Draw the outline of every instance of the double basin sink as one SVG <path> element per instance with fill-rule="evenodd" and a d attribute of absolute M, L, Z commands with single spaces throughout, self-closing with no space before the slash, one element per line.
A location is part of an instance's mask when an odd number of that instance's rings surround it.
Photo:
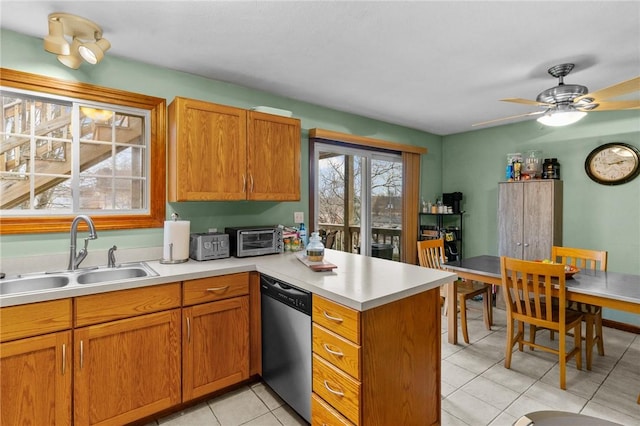
<path fill-rule="evenodd" d="M 0 295 L 6 295 L 27 292 L 34 292 L 61 288 L 73 285 L 82 285 L 102 283 L 106 282 L 127 280 L 145 277 L 157 276 L 160 275 L 144 262 L 136 262 L 121 265 L 116 267 L 108 268 L 81 269 L 74 271 L 70 271 L 51 273 L 27 274 L 14 278 L 0 280 Z"/>

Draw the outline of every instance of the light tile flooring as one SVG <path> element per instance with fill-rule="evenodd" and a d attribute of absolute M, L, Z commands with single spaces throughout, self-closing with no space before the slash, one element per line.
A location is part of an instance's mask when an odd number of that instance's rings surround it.
<path fill-rule="evenodd" d="M 455 346 L 447 343 L 446 317 L 442 323 L 442 426 L 510 425 L 521 416 L 529 412 L 544 410 L 559 410 L 585 414 L 625 425 L 640 425 L 640 406 L 636 402 L 640 388 L 640 335 L 605 328 L 605 356 L 594 355 L 593 371 L 577 371 L 573 360 L 567 367 L 567 392 L 559 389 L 559 369 L 557 359 L 554 355 L 540 351 L 514 352 L 511 369 L 504 369 L 505 311 L 494 309 L 494 325 L 491 331 L 485 330 L 480 311 L 470 311 L 469 326 L 470 344 L 459 343 Z M 308 425 L 262 382 L 239 389 L 176 414 L 156 420 L 152 425 L 183 426 L 230 426 L 234 425 L 257 426 Z M 536 339 L 548 341 L 548 333 L 542 332 Z M 459 342 L 464 342 L 459 331 Z"/>

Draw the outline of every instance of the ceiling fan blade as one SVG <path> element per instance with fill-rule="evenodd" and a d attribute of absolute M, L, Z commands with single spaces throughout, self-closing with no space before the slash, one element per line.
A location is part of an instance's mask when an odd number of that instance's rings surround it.
<path fill-rule="evenodd" d="M 544 106 L 552 106 L 552 104 L 531 100 L 520 98 L 504 98 L 506 99 L 501 99 L 501 101 L 517 103 L 529 105 Z"/>
<path fill-rule="evenodd" d="M 594 103 L 597 105 L 595 108 L 589 109 L 589 105 L 593 105 L 593 103 L 582 106 L 576 106 L 576 109 L 580 110 L 591 111 L 612 111 L 619 110 L 640 109 L 640 100 L 616 101 L 606 101 Z"/>
<path fill-rule="evenodd" d="M 478 123 L 472 124 L 472 127 L 484 125 L 502 121 L 514 119 L 523 117 L 527 117 L 531 116 L 540 115 L 544 114 L 547 111 L 536 111 L 538 112 L 533 112 L 529 113 L 506 117 L 500 118 Z"/>
<path fill-rule="evenodd" d="M 578 97 L 573 100 L 574 103 L 579 101 L 584 98 L 592 98 L 596 101 L 604 100 L 617 97 L 629 93 L 640 91 L 640 76 L 613 85 Z"/>

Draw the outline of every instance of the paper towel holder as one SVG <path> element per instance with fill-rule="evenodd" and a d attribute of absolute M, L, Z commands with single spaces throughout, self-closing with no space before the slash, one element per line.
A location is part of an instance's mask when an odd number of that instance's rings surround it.
<path fill-rule="evenodd" d="M 165 259 L 163 258 L 159 260 L 160 265 L 161 264 L 175 264 L 184 263 L 188 261 L 189 259 L 188 257 L 184 259 L 173 259 L 173 243 L 169 243 L 169 259 Z M 173 221 L 177 221 L 179 216 L 177 213 L 172 213 L 171 217 Z"/>

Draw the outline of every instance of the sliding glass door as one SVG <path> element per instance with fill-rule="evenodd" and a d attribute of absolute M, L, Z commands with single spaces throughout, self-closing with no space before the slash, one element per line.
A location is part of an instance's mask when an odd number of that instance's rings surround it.
<path fill-rule="evenodd" d="M 403 164 L 401 155 L 397 154 L 332 144 L 316 143 L 314 150 L 316 169 L 314 197 L 315 215 L 316 221 L 312 229 L 319 230 L 324 237 L 327 247 L 343 251 L 396 260 L 400 259 L 400 252 L 402 237 Z"/>

